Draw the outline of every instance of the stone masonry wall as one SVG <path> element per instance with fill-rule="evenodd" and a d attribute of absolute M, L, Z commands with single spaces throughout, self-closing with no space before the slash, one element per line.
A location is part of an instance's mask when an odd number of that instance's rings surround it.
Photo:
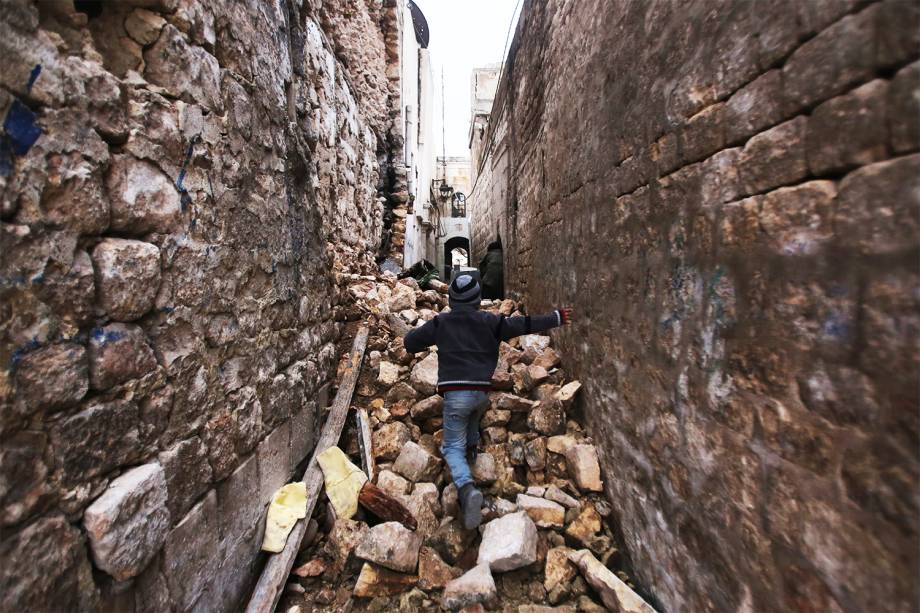
<path fill-rule="evenodd" d="M 607 491 L 616 505 L 627 555 L 643 587 L 665 611 L 909 611 L 918 601 L 918 382 L 920 371 L 920 279 L 917 266 L 920 223 L 920 53 L 918 4 L 907 0 L 624 2 L 526 2 L 491 118 L 492 153 L 473 199 L 476 249 L 484 248 L 483 226 L 502 229 L 508 286 L 535 311 L 564 303 L 575 307 L 579 322 L 559 334 L 567 365 L 584 384 L 582 407 L 601 454 Z"/>
<path fill-rule="evenodd" d="M 64 2 L 1 1 L 0 6 L 0 117 L 5 118 L 0 148 L 0 560 L 0 610 L 235 611 L 259 570 L 264 506 L 311 449 L 322 420 L 324 385 L 334 373 L 344 295 L 333 274 L 345 253 L 358 260 L 378 249 L 382 229 L 377 130 L 386 133 L 386 116 L 366 115 L 376 101 L 371 83 L 389 87 L 385 61 L 344 67 L 337 57 L 365 44 L 354 31 L 382 40 L 379 2 L 360 2 L 334 20 L 318 1 L 144 0 Z"/>

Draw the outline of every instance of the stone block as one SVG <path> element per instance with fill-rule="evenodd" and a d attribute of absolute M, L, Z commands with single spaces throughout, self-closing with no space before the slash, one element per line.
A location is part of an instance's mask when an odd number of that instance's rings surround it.
<path fill-rule="evenodd" d="M 750 139 L 743 149 L 739 161 L 740 173 L 743 194 L 755 194 L 784 185 L 795 183 L 806 177 L 808 173 L 805 144 L 807 119 L 800 116 L 777 126 Z"/>
<path fill-rule="evenodd" d="M 886 130 L 886 100 L 888 92 L 888 83 L 882 80 L 874 80 L 844 95 L 833 98 L 823 103 L 813 111 L 808 123 L 806 138 L 806 155 L 810 172 L 819 176 L 878 161 L 887 157 L 888 136 Z"/>
<path fill-rule="evenodd" d="M 439 395 L 432 395 L 412 405 L 410 412 L 412 419 L 418 421 L 423 421 L 423 420 L 441 416 L 443 405 L 443 398 Z"/>
<path fill-rule="evenodd" d="M 548 550 L 545 563 L 544 572 L 544 587 L 549 593 L 559 584 L 567 585 L 571 583 L 578 573 L 578 569 L 569 561 L 569 555 L 575 551 L 567 547 L 560 546 Z"/>
<path fill-rule="evenodd" d="M 171 25 L 167 25 L 162 31 L 156 43 L 143 54 L 146 64 L 144 77 L 150 82 L 166 88 L 188 103 L 199 103 L 220 115 L 223 110 L 220 82 L 220 66 L 216 58 L 200 47 L 189 45 L 180 31 Z"/>
<path fill-rule="evenodd" d="M 832 235 L 830 220 L 836 192 L 835 184 L 831 181 L 812 181 L 795 186 L 775 190 L 763 196 L 759 218 L 761 230 L 769 237 L 769 243 L 776 252 L 785 255 L 808 255 L 816 253 L 819 249 Z"/>
<path fill-rule="evenodd" d="M 83 519 L 95 565 L 119 581 L 125 581 L 140 574 L 161 548 L 172 525 L 166 504 L 167 498 L 165 473 L 159 463 L 150 463 L 129 470 L 111 482 L 107 490 L 86 509 Z"/>
<path fill-rule="evenodd" d="M 566 462 L 570 474 L 580 489 L 584 491 L 592 491 L 599 492 L 603 490 L 597 453 L 594 445 L 579 444 L 568 448 L 565 454 Z"/>
<path fill-rule="evenodd" d="M 0 570 L 0 611 L 49 611 L 98 610 L 99 602 L 84 541 L 80 531 L 69 524 L 63 516 L 53 515 L 35 521 L 0 542 L 0 559 L 5 561 Z"/>
<path fill-rule="evenodd" d="M 556 434 L 564 429 L 565 421 L 565 415 L 561 403 L 557 401 L 540 402 L 529 414 L 527 420 L 528 427 L 540 434 L 549 436 Z"/>
<path fill-rule="evenodd" d="M 360 598 L 371 598 L 392 596 L 411 589 L 419 580 L 418 576 L 414 575 L 395 572 L 366 562 L 362 567 L 354 586 L 353 595 Z"/>
<path fill-rule="evenodd" d="M 538 527 L 543 528 L 563 528 L 565 519 L 565 508 L 559 504 L 546 499 L 519 493 L 517 497 L 517 505 L 526 512 Z"/>
<path fill-rule="evenodd" d="M 410 441 L 403 446 L 393 466 L 393 470 L 413 482 L 426 481 L 431 481 L 435 479 L 441 467 L 441 460 L 414 442 Z"/>
<path fill-rule="evenodd" d="M 460 559 L 467 551 L 472 544 L 476 536 L 476 532 L 464 529 L 462 523 L 455 518 L 442 523 L 433 535 L 426 539 L 425 544 L 433 549 L 449 564 L 457 564 Z"/>
<path fill-rule="evenodd" d="M 438 357 L 436 352 L 432 352 L 425 358 L 416 364 L 413 368 L 410 375 L 410 383 L 417 391 L 423 395 L 429 396 L 435 393 L 437 389 L 438 375 Z"/>
<path fill-rule="evenodd" d="M 217 486 L 216 491 L 218 510 L 217 522 L 220 536 L 219 547 L 220 559 L 224 559 L 240 542 L 251 539 L 255 527 L 262 521 L 267 501 L 260 499 L 260 486 L 258 456 L 253 453 L 226 479 Z"/>
<path fill-rule="evenodd" d="M 111 204 L 111 228 L 121 233 L 140 236 L 151 232 L 168 233 L 176 229 L 181 220 L 181 207 L 178 193 L 172 181 L 154 165 L 146 161 L 139 160 L 129 155 L 114 156 L 107 178 L 107 186 Z"/>
<path fill-rule="evenodd" d="M 149 45 L 155 42 L 159 36 L 160 32 L 167 22 L 159 15 L 143 8 L 136 8 L 125 19 L 125 28 L 129 36 L 138 43 L 143 46 Z"/>
<path fill-rule="evenodd" d="M 920 60 L 900 70 L 892 80 L 889 88 L 886 114 L 890 136 L 890 144 L 893 151 L 900 154 L 916 151 L 920 148 Z"/>
<path fill-rule="evenodd" d="M 442 607 L 451 611 L 457 611 L 475 605 L 483 605 L 491 608 L 497 604 L 498 598 L 497 589 L 488 564 L 481 563 L 461 576 L 449 582 L 445 587 L 442 598 Z"/>
<path fill-rule="evenodd" d="M 567 508 L 577 508 L 580 504 L 577 500 L 563 491 L 553 483 L 547 487 L 544 497 L 549 500 L 556 502 Z"/>
<path fill-rule="evenodd" d="M 395 460 L 402 450 L 405 445 L 412 439 L 408 426 L 401 422 L 392 422 L 384 425 L 372 432 L 372 442 L 373 454 L 376 459 L 391 460 Z"/>
<path fill-rule="evenodd" d="M 293 473 L 295 469 L 313 450 L 316 444 L 317 430 L 316 407 L 315 402 L 307 402 L 301 410 L 294 413 L 291 422 L 291 472 Z"/>
<path fill-rule="evenodd" d="M 845 17 L 800 46 L 787 60 L 783 67 L 784 100 L 787 116 L 841 93 L 860 82 L 867 81 L 872 77 L 875 68 L 876 22 L 879 6 L 873 5 L 856 14 Z"/>
<path fill-rule="evenodd" d="M 781 70 L 775 69 L 765 73 L 733 94 L 726 103 L 725 114 L 725 142 L 730 145 L 741 144 L 748 138 L 780 122 L 784 117 L 782 81 Z"/>
<path fill-rule="evenodd" d="M 876 53 L 875 60 L 878 68 L 885 69 L 916 59 L 920 50 L 920 32 L 916 26 L 920 21 L 920 7 L 917 3 L 903 0 L 888 0 L 881 3 L 878 9 L 876 19 Z"/>
<path fill-rule="evenodd" d="M 719 241 L 723 246 L 741 248 L 755 244 L 762 239 L 759 223 L 759 218 L 762 196 L 756 196 L 725 204 L 722 209 L 722 219 L 719 231 Z"/>
<path fill-rule="evenodd" d="M 25 355 L 16 366 L 14 378 L 17 395 L 17 411 L 25 415 L 44 410 L 57 410 L 76 404 L 85 396 L 89 388 L 88 368 L 85 349 L 81 346 L 73 343 L 63 343 L 45 347 Z"/>
<path fill-rule="evenodd" d="M 260 401 L 251 387 L 245 387 L 227 399 L 227 406 L 223 407 L 205 426 L 201 436 L 208 449 L 209 458 L 213 472 L 213 480 L 218 481 L 224 479 L 237 466 L 240 456 L 245 455 L 254 449 L 262 432 L 262 413 Z"/>
<path fill-rule="evenodd" d="M 694 115 L 680 128 L 679 139 L 682 155 L 682 163 L 688 164 L 702 160 L 706 158 L 723 148 L 725 144 L 725 131 L 726 109 L 724 103 L 718 103 L 705 108 Z"/>
<path fill-rule="evenodd" d="M 216 522 L 216 494 L 212 491 L 200 502 L 191 509 L 168 535 L 164 547 L 163 568 L 172 602 L 180 610 L 190 609 L 200 597 L 210 583 L 218 558 L 218 530 L 214 530 Z"/>
<path fill-rule="evenodd" d="M 920 153 L 869 165 L 852 172 L 841 181 L 833 223 L 835 234 L 842 245 L 865 254 L 889 254 L 914 248 L 920 228 L 917 211 L 920 206 Z"/>
<path fill-rule="evenodd" d="M 288 482 L 291 476 L 290 468 L 291 464 L 290 458 L 291 454 L 290 439 L 290 421 L 286 423 L 271 433 L 259 444 L 257 453 L 259 465 L 260 483 L 260 492 L 259 497 L 263 504 L 268 504 L 274 492 Z"/>
<path fill-rule="evenodd" d="M 587 503 L 578 514 L 565 529 L 565 534 L 579 542 L 584 546 L 590 546 L 595 536 L 602 528 L 600 515 L 592 504 Z"/>
<path fill-rule="evenodd" d="M 737 199 L 741 192 L 741 186 L 738 166 L 741 158 L 742 149 L 737 147 L 718 152 L 702 163 L 702 168 L 700 180 L 700 192 L 701 204 L 706 207 L 728 202 Z"/>
<path fill-rule="evenodd" d="M 139 241 L 114 238 L 106 238 L 95 247 L 92 254 L 95 271 L 95 280 L 99 302 L 112 319 L 120 321 L 132 321 L 142 316 L 152 308 L 160 283 L 160 251 L 155 245 Z"/>
<path fill-rule="evenodd" d="M 109 402 L 98 402 L 90 404 L 80 412 L 64 420 L 54 427 L 52 434 L 53 445 L 58 460 L 68 481 L 85 480 L 108 472 L 137 458 L 141 450 L 138 428 L 139 418 L 136 404 L 122 399 Z"/>
<path fill-rule="evenodd" d="M 419 587 L 425 590 L 441 589 L 448 583 L 462 574 L 461 570 L 451 566 L 444 562 L 435 550 L 428 547 L 421 547 L 419 552 L 418 563 Z"/>
<path fill-rule="evenodd" d="M 504 572 L 528 566 L 537 560 L 537 527 L 525 511 L 518 511 L 493 520 L 485 525 L 476 563 L 489 565 L 495 571 Z"/>
<path fill-rule="evenodd" d="M 496 462 L 491 453 L 478 453 L 471 468 L 472 476 L 477 484 L 485 484 L 492 483 L 497 480 L 498 474 Z"/>
<path fill-rule="evenodd" d="M 377 382 L 382 385 L 387 386 L 393 386 L 399 379 L 399 365 L 385 361 L 381 361 L 378 368 Z"/>
<path fill-rule="evenodd" d="M 100 390 L 107 389 L 131 379 L 140 377 L 157 368 L 157 361 L 142 329 L 135 325 L 129 324 L 113 323 L 101 328 L 97 328 L 92 331 L 88 349 L 90 382 L 93 389 Z"/>
<path fill-rule="evenodd" d="M 372 527 L 357 546 L 354 553 L 357 557 L 392 570 L 405 573 L 414 573 L 417 567 L 419 551 L 422 544 L 422 536 L 416 532 L 408 529 L 398 522 L 386 522 Z"/>
<path fill-rule="evenodd" d="M 546 463 L 546 456 L 547 452 L 546 445 L 546 439 L 543 437 L 538 437 L 525 444 L 524 449 L 525 460 L 529 468 L 534 471 L 544 470 Z"/>
<path fill-rule="evenodd" d="M 389 470 L 382 470 L 377 477 L 377 486 L 381 489 L 393 495 L 405 495 L 410 491 L 412 484 L 401 476 Z"/>
<path fill-rule="evenodd" d="M 194 437 L 175 444 L 169 449 L 159 454 L 159 461 L 165 472 L 168 496 L 168 506 L 173 522 L 178 522 L 199 497 L 203 493 L 209 489 L 212 478 L 212 470 L 207 458 L 207 450 L 198 437 Z"/>
<path fill-rule="evenodd" d="M 605 605 L 609 610 L 627 613 L 655 613 L 655 610 L 613 573 L 600 562 L 588 550 L 581 550 L 569 555 L 570 560 L 579 567 L 587 582 L 597 591 Z"/>
<path fill-rule="evenodd" d="M 329 571 L 332 577 L 343 572 L 352 556 L 356 546 L 364 539 L 369 529 L 365 523 L 353 520 L 337 518 L 332 529 L 329 534 L 325 547 L 325 551 L 333 559 Z"/>
<path fill-rule="evenodd" d="M 48 479 L 49 469 L 45 461 L 48 445 L 48 437 L 45 433 L 26 430 L 6 437 L 0 445 L 0 521 L 0 525 L 6 526 L 18 523 L 40 510 L 49 500 L 54 491 Z"/>

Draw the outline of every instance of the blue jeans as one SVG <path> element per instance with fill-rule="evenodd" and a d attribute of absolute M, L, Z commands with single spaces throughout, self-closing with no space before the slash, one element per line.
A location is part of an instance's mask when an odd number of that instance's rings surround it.
<path fill-rule="evenodd" d="M 453 481 L 458 489 L 473 481 L 470 469 L 466 457 L 467 448 L 479 445 L 479 420 L 490 402 L 485 391 L 444 391 L 443 426 L 443 441 L 441 447 L 442 454 L 450 469 Z"/>

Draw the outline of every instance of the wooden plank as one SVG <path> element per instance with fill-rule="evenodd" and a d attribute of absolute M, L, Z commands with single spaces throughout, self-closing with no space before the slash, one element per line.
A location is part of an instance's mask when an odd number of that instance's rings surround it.
<path fill-rule="evenodd" d="M 374 482 L 376 474 L 376 466 L 372 451 L 372 442 L 369 418 L 366 409 L 360 408 L 356 412 L 357 429 L 359 448 L 361 453 L 362 463 L 362 467 L 370 482 Z"/>
<path fill-rule="evenodd" d="M 362 326 L 355 337 L 348 365 L 343 376 L 320 437 L 303 477 L 307 492 L 306 518 L 297 522 L 292 530 L 282 551 L 276 554 L 270 554 L 246 609 L 246 613 L 272 613 L 277 605 L 306 531 L 307 522 L 312 515 L 323 485 L 323 476 L 316 459 L 317 455 L 337 444 L 347 417 L 348 411 L 361 368 L 368 339 L 368 327 Z"/>

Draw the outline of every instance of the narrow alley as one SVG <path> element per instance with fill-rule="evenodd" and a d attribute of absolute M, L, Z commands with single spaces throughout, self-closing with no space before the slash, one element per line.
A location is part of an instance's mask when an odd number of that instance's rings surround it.
<path fill-rule="evenodd" d="M 0 0 L 0 561 L 0 612 L 462 611 L 545 612 L 908 612 L 920 609 L 920 85 L 920 5 L 914 0 L 493 0 Z M 461 320 L 464 310 L 498 327 L 488 341 L 498 361 L 490 380 L 444 376 L 454 355 L 440 345 L 412 348 L 420 330 Z M 482 395 L 481 411 L 464 416 L 461 452 L 448 425 L 461 393 Z"/>

